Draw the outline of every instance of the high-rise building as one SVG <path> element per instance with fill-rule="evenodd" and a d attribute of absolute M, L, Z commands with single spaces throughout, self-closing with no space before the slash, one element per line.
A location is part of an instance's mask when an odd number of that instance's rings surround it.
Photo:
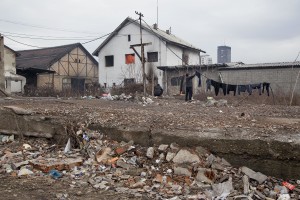
<path fill-rule="evenodd" d="M 212 57 L 211 59 L 210 55 L 202 55 L 200 56 L 201 58 L 201 64 L 205 65 L 210 64 L 212 64 Z"/>
<path fill-rule="evenodd" d="M 223 45 L 225 46 L 218 46 L 217 58 L 217 62 L 220 63 L 230 63 L 231 61 L 231 47 L 227 46 Z"/>

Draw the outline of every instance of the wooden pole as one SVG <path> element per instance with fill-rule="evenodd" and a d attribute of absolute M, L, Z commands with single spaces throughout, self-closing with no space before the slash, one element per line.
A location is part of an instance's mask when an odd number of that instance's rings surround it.
<path fill-rule="evenodd" d="M 0 90 L 3 91 L 5 90 L 5 82 L 4 67 L 4 40 L 3 35 L 2 37 L 0 33 Z"/>
<path fill-rule="evenodd" d="M 136 11 L 135 13 L 138 15 L 139 15 L 140 27 L 140 37 L 141 53 L 141 58 L 143 75 L 143 91 L 145 97 L 146 95 L 146 85 L 145 70 L 145 66 L 144 51 L 144 46 L 142 40 L 142 27 L 141 20 L 143 16 L 143 14 L 139 12 Z"/>

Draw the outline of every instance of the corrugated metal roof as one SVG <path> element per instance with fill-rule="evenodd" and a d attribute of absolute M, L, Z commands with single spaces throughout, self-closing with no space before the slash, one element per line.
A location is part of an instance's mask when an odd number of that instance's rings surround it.
<path fill-rule="evenodd" d="M 164 31 L 160 29 L 154 29 L 152 26 L 142 23 L 142 28 L 150 33 L 155 35 L 161 39 L 174 45 L 190 49 L 195 51 L 204 52 L 204 53 L 206 52 L 196 47 L 180 38 L 172 34 L 169 34 Z M 93 53 L 93 55 L 98 56 L 99 52 L 123 27 L 131 23 L 136 25 L 139 26 L 139 22 L 136 20 L 131 19 L 133 18 L 128 17 L 109 35 L 103 42 Z"/>
<path fill-rule="evenodd" d="M 296 67 L 300 67 L 300 61 L 295 61 L 297 62 L 284 62 L 266 63 L 249 64 L 239 63 L 226 63 L 227 67 L 225 68 L 220 68 L 220 70 L 238 70 L 247 69 L 251 69 L 258 68 L 256 69 L 265 68 L 287 68 Z"/>

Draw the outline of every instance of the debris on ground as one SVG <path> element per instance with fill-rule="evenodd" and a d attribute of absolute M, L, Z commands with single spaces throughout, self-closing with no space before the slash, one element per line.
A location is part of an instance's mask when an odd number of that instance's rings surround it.
<path fill-rule="evenodd" d="M 94 132 L 85 128 L 85 136 L 79 133 L 77 137 L 86 137 L 90 140 L 82 140 L 82 149 L 70 148 L 53 146 L 38 139 L 25 139 L 24 144 L 20 144 L 14 140 L 9 143 L 3 143 L 0 152 L 0 173 L 5 176 L 32 177 L 50 177 L 55 181 L 68 181 L 71 187 L 78 187 L 87 186 L 94 190 L 113 191 L 117 193 L 130 195 L 134 198 L 145 196 L 151 199 L 271 199 L 300 199 L 300 180 L 283 180 L 273 177 L 269 177 L 259 172 L 254 171 L 247 167 L 236 168 L 230 165 L 226 160 L 214 155 L 201 146 L 193 148 L 180 147 L 177 143 L 156 145 L 149 147 L 144 147 L 136 144 L 132 141 L 126 142 L 118 142 L 105 138 L 98 132 Z M 69 194 L 59 194 L 54 194 L 56 199 L 70 199 Z M 14 145 L 20 145 L 20 148 L 9 148 Z M 66 146 L 71 146 L 72 140 Z"/>

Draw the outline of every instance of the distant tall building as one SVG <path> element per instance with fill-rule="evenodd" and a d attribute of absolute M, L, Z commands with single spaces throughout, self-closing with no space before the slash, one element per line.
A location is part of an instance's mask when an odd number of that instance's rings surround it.
<path fill-rule="evenodd" d="M 231 61 L 231 47 L 227 46 L 218 46 L 218 52 L 216 53 L 218 53 L 217 57 L 218 55 L 217 62 L 220 63 L 230 63 Z"/>
<path fill-rule="evenodd" d="M 208 64 L 212 64 L 212 58 L 208 55 L 203 55 L 199 56 L 201 57 L 201 64 L 207 65 Z"/>

